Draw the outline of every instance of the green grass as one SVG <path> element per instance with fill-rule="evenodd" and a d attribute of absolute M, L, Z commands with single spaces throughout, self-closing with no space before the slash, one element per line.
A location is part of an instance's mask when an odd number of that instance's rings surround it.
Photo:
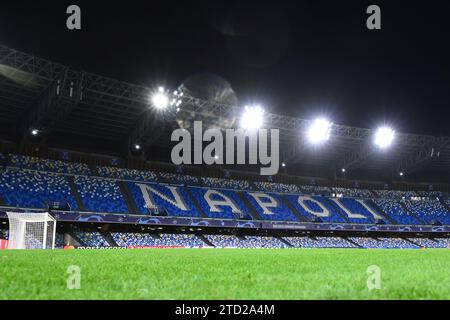
<path fill-rule="evenodd" d="M 425 250 L 300 249 L 248 249 L 144 249 L 140 250 L 85 250 L 25 251 L 0 251 L 0 299 L 450 299 L 450 253 L 447 249 Z M 381 289 L 368 291 L 366 268 L 374 264 L 381 268 Z M 72 264 L 81 268 L 81 288 L 77 290 L 67 290 L 67 269 Z"/>

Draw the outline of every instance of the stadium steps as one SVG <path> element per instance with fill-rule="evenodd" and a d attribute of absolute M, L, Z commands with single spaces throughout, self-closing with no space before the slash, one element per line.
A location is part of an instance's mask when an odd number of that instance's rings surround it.
<path fill-rule="evenodd" d="M 183 187 L 186 192 L 190 198 L 194 206 L 199 213 L 200 213 L 201 217 L 206 218 L 208 217 L 201 207 L 197 200 L 198 199 L 194 196 L 189 188 L 185 186 Z"/>
<path fill-rule="evenodd" d="M 323 197 L 324 201 L 324 203 L 328 203 L 335 211 L 339 216 L 343 218 L 346 223 L 350 223 L 350 222 L 346 214 L 342 212 L 342 209 L 333 201 L 332 201 L 326 197 Z"/>
<path fill-rule="evenodd" d="M 366 202 L 373 210 L 374 208 L 376 212 L 392 224 L 397 224 L 397 222 L 392 218 L 379 206 L 373 201 L 371 199 L 367 199 Z"/>
<path fill-rule="evenodd" d="M 282 237 L 273 237 L 277 239 L 288 246 L 289 247 L 294 247 L 294 246 Z"/>
<path fill-rule="evenodd" d="M 406 205 L 406 204 L 401 201 L 400 200 L 400 204 L 403 209 L 405 209 L 405 211 L 409 213 L 409 215 L 413 217 L 415 219 L 421 224 L 426 225 L 426 223 L 411 211 Z"/>
<path fill-rule="evenodd" d="M 68 235 L 80 245 L 78 246 L 87 247 L 86 243 L 85 243 L 77 236 L 73 230 L 70 231 L 66 233 L 68 234 Z"/>
<path fill-rule="evenodd" d="M 209 246 L 214 247 L 216 246 L 203 235 L 201 234 L 195 234 L 197 238 L 198 238 L 208 245 Z"/>
<path fill-rule="evenodd" d="M 106 233 L 101 233 L 101 235 L 105 240 L 111 247 L 118 247 L 118 245 L 114 239 L 113 238 L 110 232 L 104 232 Z"/>
<path fill-rule="evenodd" d="M 132 214 L 137 214 L 140 212 L 139 211 L 134 200 L 128 187 L 128 186 L 125 181 L 119 181 L 119 180 L 115 182 L 118 184 L 121 193 L 124 199 L 128 209 L 128 212 Z"/>
<path fill-rule="evenodd" d="M 422 247 L 422 246 L 417 243 L 416 243 L 408 238 L 406 237 L 398 237 L 408 242 L 417 246 Z"/>
<path fill-rule="evenodd" d="M 84 204 L 78 191 L 78 189 L 75 183 L 74 176 L 70 175 L 71 176 L 66 176 L 66 178 L 69 184 L 70 191 L 76 202 L 79 210 L 82 211 L 86 211 L 86 208 Z"/>
<path fill-rule="evenodd" d="M 241 191 L 237 191 L 238 196 L 242 202 L 248 209 L 250 214 L 253 218 L 255 220 L 262 220 L 261 216 L 259 215 L 257 211 L 247 198 L 245 196 L 243 192 Z"/>
<path fill-rule="evenodd" d="M 341 237 L 341 238 L 357 247 L 358 248 L 363 248 L 363 247 L 354 241 L 350 239 L 345 237 Z"/>
<path fill-rule="evenodd" d="M 304 222 L 308 222 L 307 218 L 302 215 L 290 202 L 286 197 L 286 195 L 280 195 L 280 197 L 281 199 L 291 212 L 296 216 L 299 221 Z"/>

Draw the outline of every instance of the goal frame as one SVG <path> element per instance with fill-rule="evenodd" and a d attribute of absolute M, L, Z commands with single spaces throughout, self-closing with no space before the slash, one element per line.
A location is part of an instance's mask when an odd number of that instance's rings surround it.
<path fill-rule="evenodd" d="M 56 231 L 56 224 L 57 222 L 55 218 L 47 212 L 6 212 L 9 220 L 9 234 L 8 249 L 55 249 Z M 43 223 L 42 232 L 42 237 L 34 241 L 42 241 L 42 247 L 27 247 L 26 234 L 27 236 L 27 223 Z M 52 233 L 50 236 L 48 233 L 50 224 L 53 224 Z M 49 236 L 51 243 L 49 246 Z"/>

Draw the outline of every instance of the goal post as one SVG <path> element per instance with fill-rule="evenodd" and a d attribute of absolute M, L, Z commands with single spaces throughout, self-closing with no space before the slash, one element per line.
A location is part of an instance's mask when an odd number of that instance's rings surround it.
<path fill-rule="evenodd" d="M 26 213 L 20 212 L 7 212 L 9 223 L 9 236 L 8 249 L 54 249 L 56 233 L 56 221 L 49 213 L 45 212 Z"/>

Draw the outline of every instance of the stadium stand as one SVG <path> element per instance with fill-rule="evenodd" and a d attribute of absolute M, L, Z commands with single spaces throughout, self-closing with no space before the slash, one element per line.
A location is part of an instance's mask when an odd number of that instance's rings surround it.
<path fill-rule="evenodd" d="M 356 247 L 353 243 L 349 242 L 344 239 L 340 237 L 308 237 L 284 237 L 283 239 L 290 243 L 293 247 L 300 248 L 354 248 Z"/>
<path fill-rule="evenodd" d="M 201 213 L 197 210 L 188 194 L 183 186 L 172 186 L 156 184 L 148 184 L 128 182 L 128 186 L 136 202 L 139 212 L 143 214 L 163 214 L 165 213 L 170 216 L 201 217 Z"/>
<path fill-rule="evenodd" d="M 96 167 L 96 174 L 99 176 L 109 178 L 128 180 L 140 181 L 145 182 L 157 182 L 157 176 L 155 172 L 149 171 L 145 171 L 130 169 L 125 169 L 114 167 Z"/>
<path fill-rule="evenodd" d="M 406 208 L 412 212 L 416 216 L 427 224 L 433 224 L 437 222 L 443 224 L 450 224 L 450 214 L 440 201 L 436 200 L 406 200 L 405 202 Z"/>
<path fill-rule="evenodd" d="M 215 247 L 230 248 L 285 248 L 290 247 L 278 239 L 274 237 L 258 236 L 250 236 L 240 237 L 232 235 L 204 235 Z"/>
<path fill-rule="evenodd" d="M 243 180 L 225 179 L 209 177 L 202 177 L 202 182 L 204 186 L 214 188 L 226 189 L 245 190 L 249 190 L 253 189 L 248 181 Z"/>
<path fill-rule="evenodd" d="M 364 198 L 368 199 L 369 198 L 373 198 L 373 194 L 368 190 L 364 189 L 344 188 L 342 188 L 336 187 L 332 189 L 334 193 L 338 196 L 344 197 L 359 198 Z"/>
<path fill-rule="evenodd" d="M 244 191 L 244 195 L 251 204 L 256 210 L 259 215 L 263 220 L 283 221 L 298 221 L 294 213 L 293 214 L 282 200 L 279 195 L 273 193 L 245 192 Z"/>
<path fill-rule="evenodd" d="M 318 195 L 331 195 L 331 189 L 327 187 L 317 186 L 305 185 L 301 185 L 300 188 L 301 192 L 305 194 Z"/>
<path fill-rule="evenodd" d="M 128 209 L 126 205 L 116 181 L 108 179 L 98 178 L 79 176 L 75 176 L 75 184 L 77 185 L 79 193 L 85 206 L 88 211 L 111 213 L 127 213 Z"/>
<path fill-rule="evenodd" d="M 141 246 L 146 247 L 146 246 L 151 247 L 203 247 L 207 245 L 200 239 L 196 236 L 192 234 L 152 234 L 130 233 L 112 233 L 112 237 L 119 247 Z"/>
<path fill-rule="evenodd" d="M 426 248 L 447 248 L 447 244 L 446 246 L 445 242 L 442 242 L 427 238 L 419 238 L 415 237 L 417 238 L 408 238 L 408 240 L 413 242 L 419 246 L 419 247 Z"/>
<path fill-rule="evenodd" d="M 431 199 L 433 198 L 435 199 L 444 197 L 444 193 L 439 191 L 418 191 L 417 193 L 422 197 L 426 197 Z"/>
<path fill-rule="evenodd" d="M 237 195 L 234 191 L 229 190 L 207 189 L 203 188 L 189 187 L 191 193 L 199 204 L 203 212 L 210 218 L 233 219 L 251 219 L 251 217 L 245 206 L 241 202 Z"/>
<path fill-rule="evenodd" d="M 4 163 L 0 170 L 0 202 L 2 206 L 43 209 L 49 202 L 67 203 L 73 211 L 85 211 L 102 213 L 138 214 L 155 216 L 188 217 L 220 219 L 237 219 L 291 222 L 307 221 L 319 223 L 332 223 L 334 228 L 342 228 L 342 223 L 375 224 L 381 217 L 387 223 L 396 223 L 402 225 L 450 225 L 450 201 L 447 194 L 435 191 L 421 192 L 335 188 L 286 184 L 205 177 L 199 178 L 187 175 L 120 168 L 109 166 L 92 166 L 30 157 L 0 154 L 0 161 Z M 242 248 L 389 248 L 450 248 L 450 240 L 443 238 L 429 238 L 417 236 L 409 238 L 393 237 L 381 237 L 293 236 L 275 237 L 271 236 L 179 234 L 172 233 L 150 234 L 139 232 L 102 233 L 89 231 L 76 230 L 72 233 L 82 246 L 103 248 L 117 245 L 121 247 L 203 247 L 208 246 Z M 64 234 L 57 234 L 56 247 L 61 248 L 64 244 Z M 2 232 L 2 238 L 8 237 L 6 232 Z"/>
<path fill-rule="evenodd" d="M 420 222 L 414 217 L 404 208 L 402 206 L 400 202 L 402 200 L 380 199 L 373 199 L 374 203 L 375 203 L 386 213 L 399 224 L 405 224 L 403 225 L 414 224 L 420 224 Z"/>
<path fill-rule="evenodd" d="M 307 221 L 315 221 L 318 219 L 323 222 L 332 223 L 345 223 L 346 221 L 340 213 L 339 209 L 332 206 L 331 201 L 326 201 L 326 197 L 316 196 L 308 196 L 286 195 L 287 199 L 296 210 L 305 217 Z"/>
<path fill-rule="evenodd" d="M 256 182 L 254 183 L 258 190 L 267 192 L 280 193 L 299 193 L 301 192 L 299 188 L 295 185 L 289 184 L 276 183 L 266 182 Z"/>
<path fill-rule="evenodd" d="M 368 209 L 355 199 L 351 198 L 339 198 L 334 200 L 335 202 L 343 205 L 341 209 L 347 217 L 348 221 L 352 223 L 364 223 L 369 224 L 375 222 L 375 218 L 368 210 Z M 346 209 L 349 212 L 345 212 Z"/>
<path fill-rule="evenodd" d="M 378 196 L 378 197 L 386 199 L 410 199 L 414 197 L 419 197 L 417 196 L 419 195 L 412 191 L 407 191 L 389 190 L 375 190 L 375 192 Z"/>
<path fill-rule="evenodd" d="M 359 237 L 349 237 L 349 241 L 350 240 L 355 243 L 364 248 L 373 248 L 396 249 L 402 249 L 415 248 L 419 248 L 419 246 L 401 238 L 381 238 Z"/>
<path fill-rule="evenodd" d="M 161 181 L 166 183 L 173 184 L 194 185 L 199 185 L 199 179 L 196 177 L 188 175 L 177 174 L 164 172 L 160 172 L 159 175 L 161 179 Z"/>
<path fill-rule="evenodd" d="M 97 232 L 76 231 L 74 233 L 79 240 L 81 241 L 83 246 L 90 247 L 108 247 L 110 246 L 103 236 L 98 232 Z"/>
<path fill-rule="evenodd" d="M 86 175 L 91 175 L 90 170 L 88 166 L 84 164 L 73 162 L 67 162 L 56 160 L 43 159 L 34 157 L 30 157 L 19 155 L 9 154 L 11 167 L 16 167 L 42 171 L 71 174 Z"/>
<path fill-rule="evenodd" d="M 71 194 L 68 182 L 63 175 L 60 175 L 23 169 L 8 169 L 0 171 L 0 193 L 6 205 L 14 207 L 31 208 L 45 208 L 47 202 L 67 202 L 73 210 L 77 210 L 78 207 L 75 200 Z"/>

